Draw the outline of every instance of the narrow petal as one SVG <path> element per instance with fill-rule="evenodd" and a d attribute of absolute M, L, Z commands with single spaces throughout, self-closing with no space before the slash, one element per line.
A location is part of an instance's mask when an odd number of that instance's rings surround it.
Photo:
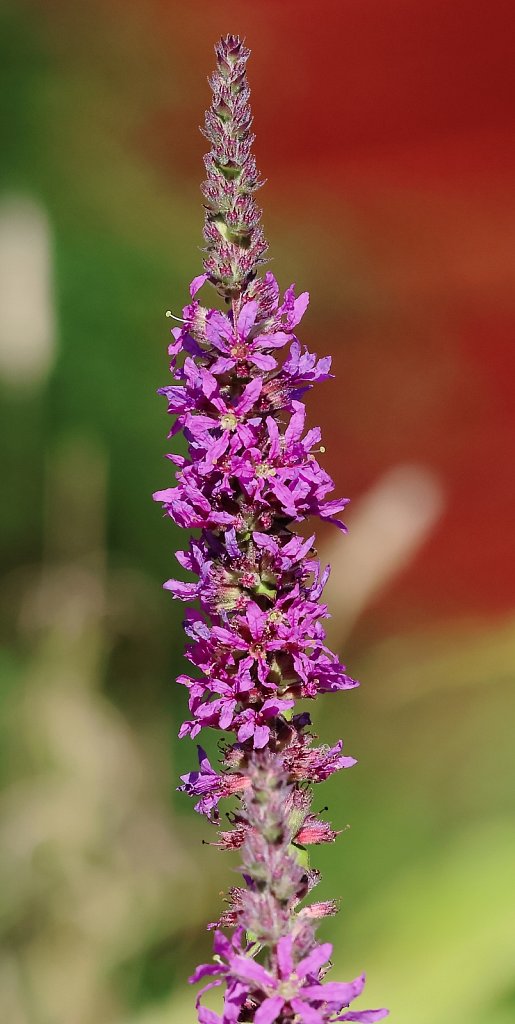
<path fill-rule="evenodd" d="M 267 429 L 270 441 L 269 458 L 274 459 L 280 454 L 280 437 L 278 425 L 276 421 L 273 417 L 267 417 L 266 421 Z"/>
<path fill-rule="evenodd" d="M 267 726 L 261 725 L 257 725 L 254 731 L 254 749 L 263 749 L 267 745 L 270 735 L 270 730 Z"/>
<path fill-rule="evenodd" d="M 242 640 L 238 643 L 239 639 L 235 633 L 223 627 L 214 627 L 210 634 L 221 643 L 227 646 L 232 647 L 237 646 L 241 648 L 245 646 Z"/>
<path fill-rule="evenodd" d="M 236 700 L 229 700 L 224 702 L 222 710 L 219 717 L 219 728 L 226 731 L 231 725 L 236 704 Z"/>
<path fill-rule="evenodd" d="M 337 1003 L 341 1006 L 345 1006 L 360 995 L 364 987 L 365 981 L 365 976 L 364 974 L 349 983 L 330 982 L 322 985 L 314 986 L 307 986 L 302 988 L 302 996 L 314 1000 L 318 1000 L 330 1003 Z"/>
<path fill-rule="evenodd" d="M 238 402 L 235 410 L 238 415 L 246 414 L 254 405 L 261 392 L 262 386 L 262 378 L 256 377 L 247 384 Z"/>
<path fill-rule="evenodd" d="M 227 551 L 231 558 L 236 559 L 241 557 L 241 552 L 238 545 L 234 526 L 225 532 L 225 544 Z"/>
<path fill-rule="evenodd" d="M 324 1024 L 325 1018 L 316 1010 L 300 999 L 295 998 L 289 1001 L 295 1012 L 299 1017 L 299 1020 L 303 1022 L 303 1024 Z"/>
<path fill-rule="evenodd" d="M 277 365 L 277 361 L 271 355 L 255 352 L 250 358 L 250 362 L 263 371 L 268 371 L 274 369 Z"/>
<path fill-rule="evenodd" d="M 298 963 L 296 970 L 297 974 L 302 978 L 309 974 L 316 974 L 322 966 L 329 960 L 333 948 L 331 943 L 325 943 L 316 947 L 314 950 Z"/>
<path fill-rule="evenodd" d="M 207 316 L 206 323 L 206 334 L 209 341 L 219 350 L 225 352 L 227 351 L 227 347 L 221 339 L 229 340 L 233 335 L 232 325 L 226 315 L 217 310 L 210 310 Z"/>
<path fill-rule="evenodd" d="M 254 1024 L 273 1024 L 277 1019 L 284 1005 L 284 999 L 280 996 L 272 996 L 263 1002 L 257 1011 L 254 1017 Z"/>
<path fill-rule="evenodd" d="M 174 498 L 176 495 L 176 488 L 168 488 L 154 492 L 152 496 L 153 500 L 162 502 L 167 503 L 174 500 Z"/>
<path fill-rule="evenodd" d="M 173 579 L 166 581 L 163 585 L 163 589 L 166 589 L 172 592 L 177 599 L 186 600 L 192 600 L 197 596 L 198 584 L 194 583 L 187 583 Z"/>
<path fill-rule="evenodd" d="M 255 723 L 253 718 L 244 722 L 239 728 L 237 734 L 238 741 L 242 743 L 249 739 L 254 733 L 255 727 Z"/>
<path fill-rule="evenodd" d="M 293 403 L 294 413 L 285 432 L 285 441 L 287 445 L 299 439 L 304 428 L 306 413 L 306 409 L 303 403 L 294 401 Z"/>
<path fill-rule="evenodd" d="M 240 1019 L 240 1014 L 241 1008 L 247 996 L 247 987 L 237 982 L 232 982 L 225 994 L 222 1024 L 236 1024 Z"/>
<path fill-rule="evenodd" d="M 361 1022 L 361 1024 L 373 1024 L 389 1015 L 390 1010 L 383 1008 L 382 1009 L 359 1011 L 351 1011 L 343 1015 L 336 1018 L 336 1020 L 343 1021 L 348 1021 Z"/>
<path fill-rule="evenodd" d="M 336 514 L 342 511 L 349 503 L 350 499 L 342 499 L 338 500 L 336 499 L 331 501 L 325 502 L 320 515 L 324 516 Z"/>
<path fill-rule="evenodd" d="M 207 1008 L 203 1007 L 198 1007 L 198 1018 L 199 1024 L 222 1024 L 222 1018 L 217 1014 L 213 1011 Z"/>
<path fill-rule="evenodd" d="M 259 335 L 255 340 L 256 347 L 263 348 L 277 348 L 282 347 L 291 340 L 291 334 L 279 331 L 277 332 L 273 332 L 269 334 Z"/>
<path fill-rule="evenodd" d="M 246 611 L 246 617 L 249 627 L 253 639 L 259 639 L 262 635 L 267 620 L 267 616 L 265 612 L 263 612 L 255 602 L 251 601 L 247 606 Z"/>
<path fill-rule="evenodd" d="M 275 988 L 276 986 L 274 979 L 263 967 L 250 957 L 237 956 L 232 959 L 231 966 L 231 974 L 260 988 Z"/>
<path fill-rule="evenodd" d="M 230 941 L 221 930 L 217 929 L 215 932 L 214 939 L 213 948 L 216 955 L 224 957 L 228 960 L 232 957 L 232 950 Z"/>
<path fill-rule="evenodd" d="M 266 718 L 273 717 L 285 710 L 292 708 L 295 703 L 294 699 L 269 698 L 264 703 L 261 709 L 261 714 Z"/>
<path fill-rule="evenodd" d="M 309 292 L 302 292 L 295 301 L 293 307 L 294 311 L 294 315 L 292 319 L 290 319 L 290 326 L 293 327 L 299 323 L 309 303 Z"/>
<path fill-rule="evenodd" d="M 224 433 L 220 438 L 215 441 L 209 447 L 204 462 L 199 464 L 199 469 L 203 476 L 210 472 L 216 463 L 226 451 L 229 445 L 230 439 L 228 433 Z"/>
<path fill-rule="evenodd" d="M 212 417 L 202 414 L 188 415 L 186 424 L 187 428 L 191 434 L 196 436 L 206 432 L 206 430 L 211 429 L 219 425 L 217 420 Z"/>
<path fill-rule="evenodd" d="M 237 319 L 237 327 L 238 333 L 244 340 L 255 322 L 258 310 L 258 303 L 255 299 L 245 303 Z"/>
<path fill-rule="evenodd" d="M 191 297 L 194 297 L 196 294 L 207 280 L 207 276 L 205 273 L 194 278 L 191 283 L 189 288 Z"/>
<path fill-rule="evenodd" d="M 270 552 L 272 554 L 277 554 L 279 550 L 279 547 L 277 543 L 270 535 L 256 531 L 253 534 L 253 540 L 258 547 Z"/>
<path fill-rule="evenodd" d="M 190 976 L 188 980 L 190 984 L 195 984 L 204 977 L 214 975 L 219 975 L 224 973 L 224 969 L 217 964 L 201 964 L 196 969 L 192 975 Z"/>
<path fill-rule="evenodd" d="M 236 364 L 233 358 L 221 356 L 215 362 L 211 367 L 211 373 L 214 375 L 218 375 L 229 372 Z"/>

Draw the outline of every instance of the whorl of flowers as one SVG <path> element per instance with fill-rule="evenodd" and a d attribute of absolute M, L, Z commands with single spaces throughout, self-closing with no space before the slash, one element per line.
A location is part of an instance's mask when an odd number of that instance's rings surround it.
<path fill-rule="evenodd" d="M 334 840 L 337 832 L 311 812 L 312 786 L 356 761 L 343 755 L 341 741 L 332 747 L 315 746 L 308 713 L 293 713 L 296 701 L 357 686 L 335 654 L 326 647 L 322 622 L 328 611 L 320 599 L 329 570 L 320 571 L 312 535 L 305 540 L 294 527 L 314 515 L 346 529 L 338 517 L 347 501 L 328 499 L 334 483 L 316 459 L 320 446 L 320 428 L 306 429 L 302 396 L 314 383 L 330 378 L 330 357 L 318 358 L 298 342 L 295 331 L 308 303 L 307 293 L 296 296 L 292 285 L 281 299 L 274 275 L 256 276 L 266 247 L 253 194 L 259 183 L 251 147 L 249 93 L 245 70 L 249 52 L 238 37 L 228 36 L 217 43 L 217 68 L 211 80 L 214 101 L 206 115 L 205 133 L 213 145 L 206 159 L 206 272 L 191 283 L 191 301 L 183 310 L 182 326 L 172 329 L 171 368 L 176 383 L 160 389 L 174 418 L 171 437 L 181 430 L 187 442 L 187 456 L 168 455 L 177 468 L 174 485 L 153 495 L 176 524 L 199 533 L 176 558 L 195 581 L 170 580 L 164 585 L 177 598 L 192 603 L 185 616 L 186 655 L 195 673 L 178 677 L 189 693 L 190 716 L 179 732 L 195 738 L 203 728 L 223 731 L 221 764 L 215 769 L 199 746 L 199 768 L 183 776 L 181 789 L 195 797 L 197 810 L 218 824 L 221 799 L 236 798 L 229 829 L 219 831 L 216 847 L 240 851 L 242 884 L 229 891 L 227 906 L 215 926 L 214 963 L 200 966 L 190 980 L 209 979 L 197 1001 L 200 1024 L 283 1024 L 381 1020 L 387 1010 L 351 1011 L 348 1004 L 363 991 L 364 975 L 349 983 L 325 982 L 332 947 L 315 939 L 318 920 L 337 911 L 334 901 L 306 904 L 306 898 L 318 880 L 318 873 L 306 866 L 305 847 Z M 208 280 L 226 300 L 227 312 L 201 306 L 195 295 Z M 219 986 L 224 990 L 222 1016 L 199 1001 L 206 989 Z"/>

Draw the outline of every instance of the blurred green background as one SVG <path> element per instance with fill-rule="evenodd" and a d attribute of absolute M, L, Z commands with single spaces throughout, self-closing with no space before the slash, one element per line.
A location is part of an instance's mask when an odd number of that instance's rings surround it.
<path fill-rule="evenodd" d="M 310 417 L 324 428 L 327 464 L 339 491 L 352 497 L 348 539 L 321 532 L 320 549 L 335 565 L 328 591 L 331 639 L 363 686 L 352 694 L 327 699 L 315 712 L 316 729 L 327 742 L 342 736 L 360 764 L 319 791 L 337 828 L 350 825 L 336 845 L 314 852 L 324 875 L 319 898 L 342 897 L 342 913 L 321 930 L 335 945 L 335 969 L 343 979 L 368 970 L 366 1005 L 389 1005 L 395 1024 L 509 1024 L 515 1016 L 513 669 L 515 651 L 513 499 L 515 268 L 513 7 L 497 0 L 485 12 L 477 0 L 360 0 L 226 4 L 162 2 L 21 3 L 3 3 L 0 15 L 0 95 L 3 146 L 0 173 L 1 616 L 0 683 L 0 1019 L 11 1024 L 192 1024 L 195 1016 L 185 978 L 211 947 L 204 925 L 218 916 L 221 891 L 234 881 L 234 860 L 202 845 L 210 828 L 175 791 L 177 775 L 194 764 L 194 747 L 175 739 L 185 700 L 172 680 L 182 668 L 181 609 L 160 588 L 184 539 L 151 503 L 150 493 L 168 482 L 165 408 L 154 392 L 167 378 L 167 308 L 179 312 L 200 262 L 203 140 L 197 130 L 207 102 L 213 43 L 222 32 L 241 32 L 253 50 L 251 73 L 259 166 L 268 182 L 261 195 L 275 274 L 313 293 L 302 336 L 316 351 L 333 353 L 337 378 L 309 398 Z"/>

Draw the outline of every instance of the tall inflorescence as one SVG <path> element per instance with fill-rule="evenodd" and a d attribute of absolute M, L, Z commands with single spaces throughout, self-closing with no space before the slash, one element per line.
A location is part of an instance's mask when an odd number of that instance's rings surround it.
<path fill-rule="evenodd" d="M 320 599 L 329 570 L 320 571 L 312 536 L 305 539 L 295 527 L 314 515 L 345 529 L 338 517 L 347 500 L 327 500 L 334 483 L 315 458 L 321 441 L 318 427 L 305 431 L 304 394 L 314 383 L 330 378 L 330 357 L 318 358 L 298 342 L 295 331 L 309 300 L 306 292 L 297 297 L 292 285 L 281 299 L 277 282 L 269 271 L 258 277 L 266 247 L 254 194 L 260 184 L 251 147 L 253 141 L 246 68 L 249 52 L 238 37 L 226 36 L 216 46 L 217 66 L 211 81 L 213 100 L 205 120 L 205 133 L 212 147 L 206 158 L 207 179 L 202 188 L 206 202 L 204 273 L 190 284 L 191 301 L 183 310 L 182 326 L 172 329 L 171 368 L 176 383 L 160 389 L 175 420 L 170 435 L 183 431 L 188 455 L 168 455 L 176 466 L 175 485 L 153 495 L 177 525 L 198 532 L 176 559 L 195 581 L 169 580 L 165 585 L 175 597 L 191 604 L 185 615 L 186 653 L 195 673 L 178 677 L 189 692 L 190 716 L 179 733 L 194 738 L 204 729 L 221 730 L 221 760 L 215 769 L 199 745 L 199 768 L 182 777 L 182 789 L 196 798 L 196 810 L 218 825 L 220 800 L 233 797 L 228 829 L 219 830 L 216 847 L 239 851 L 242 883 L 229 891 L 226 908 L 215 926 L 213 963 L 201 965 L 190 980 L 207 979 L 197 1001 L 200 1024 L 283 1024 L 381 1020 L 387 1010 L 352 1011 L 348 1005 L 363 991 L 364 975 L 346 984 L 324 980 L 330 966 L 331 944 L 317 942 L 316 925 L 337 910 L 334 901 L 308 902 L 319 874 L 307 866 L 306 846 L 335 840 L 336 832 L 311 810 L 313 786 L 356 762 L 342 753 L 342 743 L 316 746 L 308 712 L 295 712 L 296 701 L 357 686 L 335 654 L 326 647 L 322 622 L 328 611 Z M 226 302 L 226 312 L 202 306 L 195 295 L 209 281 Z M 222 1015 L 202 1005 L 203 994 L 212 987 L 222 987 Z"/>

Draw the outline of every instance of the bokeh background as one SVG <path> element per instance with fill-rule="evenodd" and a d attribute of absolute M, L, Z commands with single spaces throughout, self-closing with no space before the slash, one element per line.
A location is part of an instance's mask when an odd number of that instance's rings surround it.
<path fill-rule="evenodd" d="M 368 969 L 367 1005 L 390 1005 L 395 1024 L 509 1024 L 515 1016 L 514 656 L 515 652 L 514 407 L 515 247 L 515 16 L 511 0 L 264 0 L 234 3 L 111 0 L 3 2 L 0 18 L 0 98 L 3 142 L 0 172 L 1 613 L 0 686 L 0 1019 L 13 1024 L 193 1024 L 192 997 L 184 978 L 210 950 L 204 923 L 217 917 L 221 891 L 234 880 L 232 859 L 202 845 L 210 829 L 175 790 L 177 774 L 193 765 L 193 746 L 175 739 L 185 700 L 172 681 L 181 667 L 180 609 L 161 588 L 181 539 L 150 501 L 151 492 L 169 481 L 165 408 L 154 392 L 167 378 L 167 308 L 179 312 L 200 266 L 202 139 L 197 130 L 207 103 L 213 41 L 227 31 L 243 33 L 254 52 L 250 66 L 259 165 L 267 183 L 261 194 L 274 269 L 283 287 L 293 280 L 313 293 L 302 336 L 316 351 L 333 353 L 336 378 L 309 398 L 311 422 L 321 422 L 337 491 L 352 497 L 347 540 L 322 532 L 319 546 L 335 565 L 328 592 L 331 638 L 363 685 L 357 692 L 327 699 L 314 718 L 325 740 L 343 736 L 360 764 L 321 793 L 344 836 L 315 857 L 324 872 L 321 898 L 342 895 L 342 913 L 324 926 L 341 978 Z"/>

